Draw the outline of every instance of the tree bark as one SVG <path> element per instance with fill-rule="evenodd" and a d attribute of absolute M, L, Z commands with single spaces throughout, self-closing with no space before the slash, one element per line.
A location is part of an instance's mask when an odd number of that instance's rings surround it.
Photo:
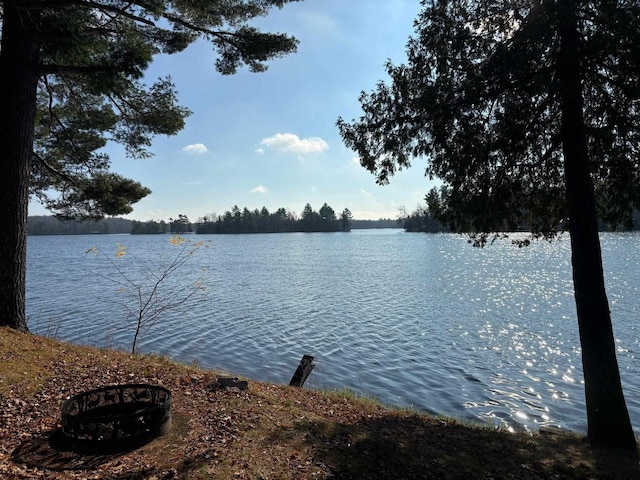
<path fill-rule="evenodd" d="M 39 72 L 39 41 L 37 32 L 38 10 L 28 8 L 28 3 L 13 0 L 3 2 L 2 48 L 0 58 L 0 75 L 3 85 L 0 91 L 0 114 L 4 120 L 5 127 L 0 130 L 0 205 L 0 224 L 3 230 L 0 236 L 0 326 L 7 326 L 24 331 L 28 331 L 25 313 L 26 264 L 27 242 L 27 223 L 29 192 L 30 164 L 33 146 L 37 88 Z"/>
<path fill-rule="evenodd" d="M 571 240 L 573 277 L 584 372 L 589 442 L 593 448 L 619 448 L 636 449 L 636 441 L 630 421 L 621 385 L 610 313 L 605 288 L 593 184 L 590 173 L 583 109 L 580 63 L 580 45 L 574 0 L 557 0 L 560 41 L 560 52 L 557 69 L 560 89 L 562 108 L 561 134 L 563 145 L 566 191 L 569 210 L 569 229 Z"/>

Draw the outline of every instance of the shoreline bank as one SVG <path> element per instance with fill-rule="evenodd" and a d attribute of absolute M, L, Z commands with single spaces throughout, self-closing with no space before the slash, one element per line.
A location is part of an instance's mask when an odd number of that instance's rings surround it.
<path fill-rule="evenodd" d="M 569 479 L 640 478 L 638 456 L 619 452 L 594 453 L 581 436 L 573 435 L 518 434 L 390 407 L 335 392 L 317 391 L 250 380 L 248 391 L 212 390 L 206 388 L 220 372 L 180 364 L 170 359 L 153 355 L 132 355 L 122 352 L 69 344 L 0 327 L 0 477 L 10 479 L 46 478 L 51 479 L 99 478 L 104 479 L 200 479 L 217 478 L 242 479 L 431 478 L 454 479 L 468 478 Z M 110 455 L 85 455 L 56 449 L 49 439 L 60 429 L 60 403 L 74 394 L 106 385 L 123 383 L 152 383 L 170 389 L 173 397 L 173 426 L 170 433 L 132 451 Z"/>

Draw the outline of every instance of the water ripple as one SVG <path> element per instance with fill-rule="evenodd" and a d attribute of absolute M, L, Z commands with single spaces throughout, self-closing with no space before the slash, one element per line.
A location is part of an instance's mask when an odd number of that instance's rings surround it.
<path fill-rule="evenodd" d="M 350 234 L 300 234 L 210 237 L 212 248 L 174 279 L 176 287 L 193 281 L 205 270 L 207 301 L 168 314 L 142 339 L 140 350 L 170 355 L 180 360 L 264 380 L 287 384 L 302 354 L 313 354 L 317 365 L 307 384 L 313 388 L 341 387 L 376 396 L 386 402 L 502 425 L 513 430 L 534 430 L 545 424 L 586 431 L 583 385 L 568 241 L 537 243 L 526 249 L 517 249 L 503 241 L 481 250 L 469 247 L 463 237 L 451 235 L 415 235 L 389 231 L 357 231 Z M 161 268 L 172 254 L 166 236 L 79 236 L 71 237 L 29 237 L 27 302 L 30 328 L 37 332 L 53 334 L 68 341 L 129 349 L 133 332 L 123 307 L 127 297 L 117 292 L 108 264 L 83 252 L 94 245 L 105 251 L 114 251 L 118 241 L 143 264 L 131 264 L 127 272 L 139 281 L 149 272 Z M 607 286 L 617 340 L 618 358 L 629 409 L 636 431 L 640 434 L 640 338 L 636 321 L 640 307 L 640 234 L 603 234 L 602 243 Z"/>

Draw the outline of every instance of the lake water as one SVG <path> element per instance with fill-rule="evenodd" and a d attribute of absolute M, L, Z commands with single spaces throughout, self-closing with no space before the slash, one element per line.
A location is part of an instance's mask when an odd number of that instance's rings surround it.
<path fill-rule="evenodd" d="M 409 234 L 399 230 L 362 230 L 349 233 L 189 236 L 194 241 L 210 241 L 209 248 L 199 250 L 170 278 L 173 292 L 203 277 L 207 297 L 197 295 L 196 304 L 167 312 L 143 337 L 139 349 L 265 381 L 287 384 L 303 354 L 314 355 L 316 367 L 304 387 L 319 388 L 344 388 L 375 397 L 389 404 L 412 406 L 429 412 L 491 422 L 511 429 L 535 431 L 544 424 L 586 432 L 586 419 L 579 343 L 571 277 L 569 236 L 550 244 L 541 241 L 521 250 L 504 240 L 480 250 L 467 245 L 466 237 L 446 234 Z M 152 272 L 160 272 L 180 250 L 165 236 L 96 235 L 32 237 L 28 239 L 27 313 L 31 330 L 78 343 L 129 349 L 134 331 L 123 306 L 128 296 L 113 282 L 124 278 L 112 270 L 113 261 L 133 283 L 140 283 Z M 640 436 L 640 335 L 640 232 L 601 235 L 606 280 L 625 395 L 636 434 Z M 116 243 L 125 245 L 128 255 L 115 259 Z M 109 257 L 84 253 L 94 245 Z"/>

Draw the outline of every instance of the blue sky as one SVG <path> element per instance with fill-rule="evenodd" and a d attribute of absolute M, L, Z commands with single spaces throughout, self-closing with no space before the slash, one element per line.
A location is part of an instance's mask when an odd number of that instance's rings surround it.
<path fill-rule="evenodd" d="M 252 209 L 266 206 L 271 212 L 282 206 L 299 214 L 308 201 L 316 211 L 326 202 L 338 212 L 348 207 L 356 219 L 396 218 L 399 207 L 415 210 L 433 184 L 424 175 L 424 160 L 415 160 L 412 168 L 397 174 L 386 187 L 376 185 L 374 176 L 361 167 L 354 153 L 343 145 L 335 124 L 339 115 L 348 120 L 360 117 L 359 92 L 373 89 L 377 81 L 386 78 L 384 63 L 388 58 L 399 64 L 405 59 L 405 47 L 419 8 L 419 0 L 307 0 L 286 6 L 255 23 L 266 31 L 290 33 L 301 41 L 297 53 L 271 62 L 267 72 L 256 74 L 243 69 L 234 75 L 223 77 L 215 71 L 212 47 L 207 42 L 198 42 L 180 54 L 157 57 L 148 72 L 149 81 L 168 74 L 175 83 L 180 103 L 193 111 L 181 133 L 171 137 L 156 137 L 152 146 L 153 158 L 140 160 L 128 159 L 118 145 L 108 146 L 113 171 L 134 179 L 151 189 L 153 193 L 133 206 L 135 211 L 126 217 L 139 220 L 160 220 L 186 213 L 192 221 L 211 213 L 222 214 L 235 204 Z M 31 204 L 30 215 L 45 214 L 43 207 Z"/>

